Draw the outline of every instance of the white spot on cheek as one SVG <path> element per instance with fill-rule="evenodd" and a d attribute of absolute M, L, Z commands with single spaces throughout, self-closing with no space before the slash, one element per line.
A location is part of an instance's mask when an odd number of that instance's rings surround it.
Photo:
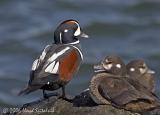
<path fill-rule="evenodd" d="M 135 71 L 135 68 L 130 68 L 131 73 L 132 72 Z"/>
<path fill-rule="evenodd" d="M 121 68 L 121 64 L 116 64 L 117 69 L 118 68 Z"/>
<path fill-rule="evenodd" d="M 50 82 L 47 82 L 47 84 L 50 84 Z"/>
<path fill-rule="evenodd" d="M 67 28 L 66 30 L 65 28 L 64 32 L 68 32 Z"/>

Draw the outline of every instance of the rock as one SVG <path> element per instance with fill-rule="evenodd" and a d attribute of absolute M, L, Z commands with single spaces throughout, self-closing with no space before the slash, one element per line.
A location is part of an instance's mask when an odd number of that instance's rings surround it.
<path fill-rule="evenodd" d="M 21 109 L 16 115 L 36 115 L 39 113 L 47 115 L 131 115 L 131 112 L 122 109 L 118 109 L 110 105 L 98 105 L 93 102 L 89 95 L 88 91 L 84 92 L 83 92 L 79 95 L 74 98 L 72 102 L 67 101 L 63 99 L 59 99 L 56 97 L 51 97 L 48 99 L 43 99 L 33 102 L 23 105 L 23 107 Z"/>

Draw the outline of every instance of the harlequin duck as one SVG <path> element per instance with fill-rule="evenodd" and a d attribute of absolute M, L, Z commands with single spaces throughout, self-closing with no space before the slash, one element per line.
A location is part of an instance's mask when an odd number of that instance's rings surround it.
<path fill-rule="evenodd" d="M 115 107 L 139 113 L 144 112 L 149 110 L 154 109 L 160 106 L 160 102 L 157 96 L 149 91 L 142 85 L 129 78 L 127 74 L 126 73 L 126 67 L 122 60 L 119 57 L 115 56 L 108 56 L 110 57 L 106 57 L 104 60 L 103 59 L 99 65 L 94 67 L 95 68 L 95 72 L 98 72 L 92 79 L 89 87 L 90 91 L 91 98 L 98 104 L 110 104 Z"/>
<path fill-rule="evenodd" d="M 138 82 L 148 89 L 150 91 L 154 93 L 155 91 L 155 76 L 152 74 L 156 73 L 154 71 L 149 69 L 147 65 L 144 61 L 145 60 L 139 59 L 135 59 L 137 60 L 133 60 L 128 63 L 126 67 L 127 67 L 127 72 L 129 76 L 130 77 Z"/>
<path fill-rule="evenodd" d="M 53 91 L 62 88 L 62 97 L 65 98 L 65 85 L 71 80 L 73 76 L 78 70 L 83 59 L 83 56 L 80 47 L 80 43 L 79 39 L 82 38 L 88 38 L 88 35 L 87 35 L 81 31 L 81 28 L 78 22 L 75 20 L 70 19 L 63 22 L 57 27 L 54 33 L 54 37 L 55 43 L 46 46 L 41 55 L 33 62 L 32 69 L 30 73 L 30 79 L 28 83 L 28 87 L 21 91 L 20 91 L 19 95 L 26 94 L 27 94 L 36 90 L 41 89 L 43 90 L 43 94 L 44 98 L 48 97 L 44 90 L 48 90 Z"/>
<path fill-rule="evenodd" d="M 116 76 L 117 77 L 122 76 L 126 74 L 126 70 L 125 65 L 121 59 L 120 57 L 116 56 L 107 56 L 105 59 L 100 62 L 100 64 L 94 65 L 94 69 L 96 74 L 93 77 L 90 82 L 89 88 L 90 92 L 90 94 L 93 100 L 98 104 L 110 104 L 110 102 L 104 98 L 99 90 L 99 87 L 101 83 L 103 80 L 104 79 L 108 77 Z M 112 85 L 112 78 L 111 78 L 111 82 L 108 83 L 108 85 Z M 118 89 L 113 89 L 116 90 L 120 90 Z M 105 90 L 109 90 L 111 89 L 107 89 Z"/>

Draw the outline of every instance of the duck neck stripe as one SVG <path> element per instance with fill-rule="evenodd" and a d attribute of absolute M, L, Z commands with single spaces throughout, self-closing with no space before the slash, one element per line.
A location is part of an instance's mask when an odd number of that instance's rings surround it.
<path fill-rule="evenodd" d="M 78 51 L 80 55 L 82 60 L 83 60 L 83 55 L 80 49 L 77 47 L 73 45 L 71 46 L 73 47 L 78 50 Z"/>
<path fill-rule="evenodd" d="M 80 43 L 80 41 L 78 39 L 77 41 L 65 44 L 67 45 L 68 44 L 75 45 Z"/>

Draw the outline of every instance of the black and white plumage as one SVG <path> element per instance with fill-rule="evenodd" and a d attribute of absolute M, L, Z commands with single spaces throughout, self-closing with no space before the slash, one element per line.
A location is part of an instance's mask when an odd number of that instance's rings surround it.
<path fill-rule="evenodd" d="M 85 34 L 81 32 L 81 29 L 77 21 L 73 20 L 69 20 L 62 22 L 57 28 L 54 33 L 55 44 L 47 45 L 40 56 L 33 62 L 32 69 L 30 73 L 30 80 L 29 80 L 27 88 L 23 90 L 19 93 L 19 95 L 23 94 L 27 94 L 34 91 L 39 89 L 48 90 L 55 90 L 61 88 L 63 92 L 62 96 L 65 96 L 65 92 L 64 87 L 72 78 L 74 74 L 78 71 L 80 65 L 83 59 L 83 56 L 81 52 L 79 42 L 80 44 L 79 38 L 83 37 L 87 38 L 88 36 Z"/>

